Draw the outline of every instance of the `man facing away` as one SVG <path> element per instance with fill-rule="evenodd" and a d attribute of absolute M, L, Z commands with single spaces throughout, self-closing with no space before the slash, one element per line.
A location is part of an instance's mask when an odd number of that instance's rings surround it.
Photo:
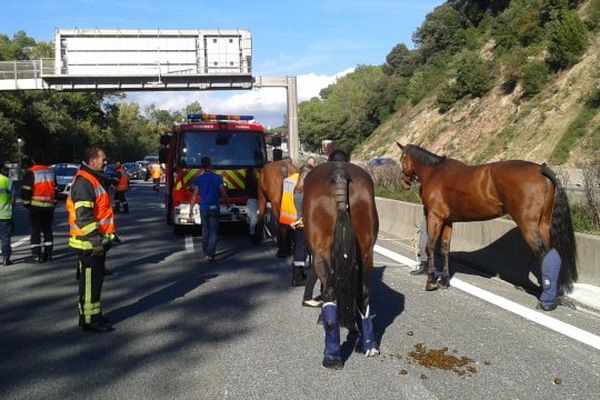
<path fill-rule="evenodd" d="M 192 195 L 190 199 L 190 216 L 192 218 L 193 208 L 198 202 L 200 196 L 200 203 L 199 201 L 202 229 L 202 245 L 204 255 L 209 262 L 214 262 L 217 244 L 217 239 L 220 215 L 219 196 L 223 197 L 225 204 L 229 209 L 230 203 L 224 183 L 223 178 L 213 171 L 211 158 L 205 155 L 201 160 L 201 167 L 205 171 L 197 177 L 190 186 L 192 190 Z"/>
<path fill-rule="evenodd" d="M 2 255 L 2 259 L 1 264 L 6 265 L 11 265 L 12 261 L 10 260 L 11 252 L 11 238 L 13 227 L 13 211 L 15 203 L 15 195 L 11 180 L 8 178 L 6 169 L 2 163 L 2 168 L 0 171 L 0 236 Z"/>
<path fill-rule="evenodd" d="M 33 165 L 25 174 L 21 188 L 21 193 L 24 206 L 29 209 L 31 234 L 30 238 L 31 250 L 34 262 L 40 263 L 52 260 L 53 242 L 53 232 L 52 227 L 54 211 L 56 204 L 56 181 L 54 171 L 49 167 L 41 163 L 36 162 L 41 158 L 39 156 L 31 159 Z M 41 242 L 42 232 L 44 237 L 44 243 Z"/>
<path fill-rule="evenodd" d="M 79 326 L 83 331 L 99 333 L 111 332 L 113 328 L 102 314 L 100 299 L 101 291 L 105 273 L 105 257 L 113 242 L 118 242 L 110 196 L 106 179 L 102 173 L 106 160 L 106 156 L 102 148 L 92 147 L 85 151 L 83 162 L 73 181 L 70 194 L 67 200 L 67 209 L 69 216 L 70 235 L 69 246 L 77 251 L 78 260 L 79 294 Z"/>
<path fill-rule="evenodd" d="M 125 197 L 125 193 L 128 189 L 129 185 L 129 177 L 127 172 L 120 162 L 116 162 L 116 168 L 114 178 L 114 182 L 113 182 L 115 190 L 114 198 L 115 202 L 115 212 L 119 214 L 121 203 L 123 206 L 123 210 L 125 213 L 129 213 L 129 208 L 128 203 Z"/>

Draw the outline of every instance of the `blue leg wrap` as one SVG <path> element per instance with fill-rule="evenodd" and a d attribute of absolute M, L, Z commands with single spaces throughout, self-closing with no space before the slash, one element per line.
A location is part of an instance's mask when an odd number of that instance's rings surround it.
<path fill-rule="evenodd" d="M 540 299 L 542 307 L 546 309 L 552 308 L 556 306 L 556 299 L 558 292 L 558 282 L 561 263 L 561 259 L 556 249 L 552 249 L 547 253 L 542 262 L 541 270 L 542 274 L 542 286 L 543 290 Z"/>
<path fill-rule="evenodd" d="M 325 340 L 324 359 L 332 359 L 341 360 L 340 335 L 340 331 L 337 314 L 337 306 L 333 303 L 325 303 L 322 308 L 322 316 L 325 335 Z"/>
<path fill-rule="evenodd" d="M 377 344 L 375 340 L 373 326 L 373 317 L 369 315 L 369 308 L 367 308 L 366 316 L 361 315 L 361 342 L 362 350 L 365 352 L 369 350 L 377 348 Z"/>

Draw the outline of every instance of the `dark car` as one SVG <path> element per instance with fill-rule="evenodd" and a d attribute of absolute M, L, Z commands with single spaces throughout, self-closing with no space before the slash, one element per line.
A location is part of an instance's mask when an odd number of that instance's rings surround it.
<path fill-rule="evenodd" d="M 141 179 L 141 170 L 139 165 L 135 162 L 128 162 L 123 164 L 123 166 L 129 176 L 130 179 Z"/>
<path fill-rule="evenodd" d="M 104 171 L 104 175 L 109 179 L 114 177 L 117 168 L 116 164 L 109 164 L 105 167 Z"/>
<path fill-rule="evenodd" d="M 369 161 L 368 161 L 367 165 L 371 167 L 379 167 L 393 165 L 397 165 L 396 161 L 390 158 L 375 158 Z"/>
<path fill-rule="evenodd" d="M 79 164 L 60 163 L 51 165 L 54 172 L 56 178 L 57 188 L 57 193 L 59 198 L 64 198 L 68 196 L 70 192 L 71 185 L 74 177 L 79 169 Z"/>

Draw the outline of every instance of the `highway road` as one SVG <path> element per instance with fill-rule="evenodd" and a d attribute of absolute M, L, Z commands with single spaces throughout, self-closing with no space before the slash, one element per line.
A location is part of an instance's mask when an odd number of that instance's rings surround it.
<path fill-rule="evenodd" d="M 319 309 L 301 307 L 302 288 L 291 287 L 291 261 L 275 258 L 276 246 L 267 239 L 260 248 L 250 245 L 242 227 L 222 227 L 217 262 L 211 265 L 202 259 L 199 235 L 175 236 L 165 222 L 162 196 L 152 192 L 150 184 L 136 181 L 128 195 L 131 213 L 116 215 L 117 226 L 124 242 L 110 250 L 107 264 L 115 273 L 105 279 L 102 300 L 103 311 L 114 323 L 116 331 L 104 335 L 81 332 L 77 327 L 77 283 L 75 279 L 75 256 L 67 247 L 67 219 L 63 203 L 55 212 L 55 262 L 32 265 L 29 255 L 26 210 L 17 207 L 14 265 L 0 267 L 0 399 L 466 399 L 600 399 L 600 349 L 515 314 L 456 287 L 434 292 L 424 292 L 424 278 L 409 275 L 409 269 L 389 254 L 412 255 L 392 237 L 381 234 L 377 245 L 393 253 L 377 254 L 371 286 L 375 328 L 382 355 L 371 359 L 353 351 L 354 337 L 342 329 L 345 368 L 337 372 L 322 368 L 323 328 L 317 324 Z M 453 278 L 514 302 L 535 314 L 536 296 L 493 278 L 484 277 L 462 268 Z M 592 343 L 600 334 L 600 316 L 561 307 L 548 315 L 557 321 L 590 334 Z"/>

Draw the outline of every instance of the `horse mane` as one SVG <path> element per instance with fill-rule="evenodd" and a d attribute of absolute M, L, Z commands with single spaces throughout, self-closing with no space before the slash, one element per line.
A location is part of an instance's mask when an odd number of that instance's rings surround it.
<path fill-rule="evenodd" d="M 329 155 L 328 160 L 329 161 L 336 161 L 349 162 L 350 158 L 350 157 L 349 153 L 345 151 L 340 149 L 336 149 Z"/>
<path fill-rule="evenodd" d="M 415 145 L 410 145 L 410 144 L 406 146 L 406 152 L 414 158 L 422 163 L 426 165 L 433 166 L 441 164 L 442 162 L 446 160 L 446 156 L 440 156 L 433 153 L 429 151 Z"/>

